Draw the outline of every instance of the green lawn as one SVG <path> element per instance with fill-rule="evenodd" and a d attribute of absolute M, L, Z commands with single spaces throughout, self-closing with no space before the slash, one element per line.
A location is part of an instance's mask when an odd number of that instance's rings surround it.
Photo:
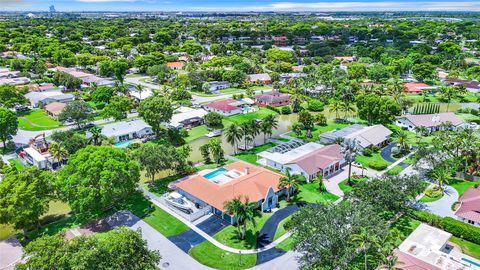
<path fill-rule="evenodd" d="M 466 254 L 477 259 L 480 259 L 480 245 L 458 238 L 454 236 L 452 236 L 449 240 L 449 242 L 451 242 L 459 246 L 464 254 Z"/>
<path fill-rule="evenodd" d="M 362 166 L 378 170 L 374 164 L 383 166 L 384 168 L 388 167 L 391 163 L 383 159 L 380 154 L 380 151 L 376 153 L 374 153 L 369 157 L 370 156 L 359 155 L 355 158 L 356 162 L 360 163 Z"/>
<path fill-rule="evenodd" d="M 396 166 L 392 168 L 388 171 L 387 172 L 386 174 L 392 176 L 394 176 L 400 174 L 404 169 L 403 167 L 396 165 L 398 166 Z"/>
<path fill-rule="evenodd" d="M 207 126 L 205 125 L 201 125 L 196 127 L 189 129 L 188 131 L 188 135 L 185 139 L 186 142 L 188 143 L 192 141 L 200 138 L 204 136 L 209 132 Z"/>
<path fill-rule="evenodd" d="M 253 164 L 257 164 L 257 154 L 275 146 L 277 144 L 271 142 L 256 147 L 240 153 L 234 156 L 237 158 L 242 160 Z"/>
<path fill-rule="evenodd" d="M 285 225 L 288 221 L 292 219 L 293 215 L 291 215 L 289 216 L 280 222 L 277 228 L 276 232 L 274 236 L 274 240 L 276 240 L 280 237 L 285 234 L 287 230 L 286 231 Z"/>
<path fill-rule="evenodd" d="M 191 256 L 199 262 L 207 266 L 217 269 L 233 270 L 246 269 L 253 267 L 256 263 L 256 254 L 244 254 L 242 255 L 225 251 L 217 247 L 208 241 L 204 241 L 204 242 L 190 249 L 189 254 Z"/>
<path fill-rule="evenodd" d="M 467 113 L 463 113 L 461 114 L 457 114 L 457 116 L 467 122 L 479 122 L 480 120 L 480 116 L 475 115 Z"/>
<path fill-rule="evenodd" d="M 401 240 L 398 241 L 397 244 L 398 245 L 416 229 L 421 223 L 422 222 L 413 219 L 405 215 L 402 215 L 395 223 L 394 222 L 390 228 L 391 229 L 396 229 L 400 231 L 402 235 Z"/>
<path fill-rule="evenodd" d="M 225 94 L 236 94 L 245 93 L 246 89 L 245 89 L 231 87 L 229 88 L 224 89 L 218 91 Z"/>
<path fill-rule="evenodd" d="M 456 189 L 459 194 L 459 196 L 463 195 L 470 187 L 474 187 L 475 183 L 475 182 L 463 180 L 461 179 L 453 179 L 449 181 L 449 185 Z"/>
<path fill-rule="evenodd" d="M 348 185 L 348 179 L 346 179 L 343 181 L 339 183 L 339 188 L 345 193 L 347 193 L 353 190 L 354 186 L 358 184 L 362 183 L 368 180 L 368 177 L 365 177 L 357 179 L 352 178 L 351 181 L 353 185 L 353 186 Z"/>
<path fill-rule="evenodd" d="M 18 171 L 22 171 L 22 170 L 26 169 L 25 165 L 22 163 L 17 159 L 12 159 L 8 160 L 8 161 L 12 167 L 15 167 Z"/>
<path fill-rule="evenodd" d="M 260 107 L 258 111 L 253 112 L 245 114 L 239 114 L 227 117 L 225 119 L 236 124 L 239 124 L 251 121 L 252 120 L 265 118 L 268 115 L 277 115 L 278 113 L 266 108 Z"/>
<path fill-rule="evenodd" d="M 289 237 L 283 241 L 276 246 L 276 248 L 281 249 L 285 251 L 291 251 L 294 247 L 294 239 L 291 237 Z"/>
<path fill-rule="evenodd" d="M 402 130 L 402 128 L 396 125 L 392 124 L 386 126 L 394 133 L 393 135 L 392 133 L 392 139 L 394 139 L 395 135 L 395 132 L 403 132 L 407 134 L 407 140 L 410 146 L 416 146 L 420 143 L 421 144 L 429 144 L 433 138 L 433 136 L 422 136 L 421 138 L 417 138 L 417 135 L 413 132 L 406 130 Z"/>
<path fill-rule="evenodd" d="M 173 216 L 156 206 L 154 212 L 145 218 L 143 220 L 158 231 L 163 235 L 168 237 L 169 236 L 177 235 L 184 232 L 188 230 L 188 226 Z"/>
<path fill-rule="evenodd" d="M 320 134 L 338 129 L 344 128 L 344 127 L 348 126 L 348 124 L 342 123 L 336 123 L 333 121 L 328 121 L 326 126 L 323 126 L 315 125 L 312 131 L 312 138 L 307 138 L 305 137 L 306 133 L 305 131 L 299 136 L 295 133 L 293 131 L 288 133 L 288 136 L 294 137 L 302 139 L 309 141 L 318 141 L 319 137 Z"/>
<path fill-rule="evenodd" d="M 44 110 L 40 109 L 34 109 L 26 112 L 18 113 L 19 128 L 25 130 L 33 131 L 37 131 L 57 128 L 61 126 L 61 123 L 47 115 Z"/>
<path fill-rule="evenodd" d="M 320 192 L 316 189 L 318 189 L 318 184 L 316 183 L 306 183 L 308 184 L 303 184 L 299 186 L 298 191 L 293 196 L 291 200 L 291 201 L 296 202 L 320 203 L 330 203 L 335 201 L 339 198 L 335 195 L 325 191 L 324 192 Z"/>
<path fill-rule="evenodd" d="M 442 198 L 443 196 L 444 195 L 434 197 L 430 197 L 426 195 L 425 195 L 418 201 L 421 202 L 427 203 L 429 202 L 433 202 L 438 200 Z"/>

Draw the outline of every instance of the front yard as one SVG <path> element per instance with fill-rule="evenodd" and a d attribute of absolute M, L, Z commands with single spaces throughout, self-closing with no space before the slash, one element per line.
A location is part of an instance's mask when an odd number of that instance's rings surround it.
<path fill-rule="evenodd" d="M 158 231 L 165 236 L 170 236 L 177 235 L 184 232 L 188 230 L 188 226 L 187 225 L 157 206 L 154 206 L 155 210 L 151 214 L 145 218 L 143 220 Z"/>
<path fill-rule="evenodd" d="M 342 123 L 338 123 L 328 120 L 326 126 L 314 125 L 314 127 L 312 131 L 312 138 L 307 138 L 305 137 L 306 133 L 304 130 L 301 135 L 297 135 L 296 133 L 292 131 L 287 134 L 289 136 L 294 137 L 308 141 L 318 141 L 319 139 L 319 135 L 326 132 L 332 131 L 337 129 L 341 129 L 347 126 L 348 126 L 348 124 Z"/>
<path fill-rule="evenodd" d="M 251 121 L 257 119 L 262 119 L 266 117 L 268 115 L 277 115 L 278 113 L 269 109 L 262 107 L 258 107 L 260 108 L 256 111 L 245 114 L 238 114 L 226 117 L 225 120 L 236 124 L 240 124 Z"/>
<path fill-rule="evenodd" d="M 62 124 L 48 115 L 47 115 L 44 110 L 40 109 L 34 109 L 29 111 L 18 113 L 19 128 L 24 130 L 33 131 L 38 131 L 58 128 Z"/>
<path fill-rule="evenodd" d="M 388 167 L 391 163 L 383 159 L 381 155 L 379 150 L 378 152 L 374 153 L 373 152 L 371 156 L 360 155 L 356 156 L 355 161 L 359 163 L 364 167 L 367 168 L 367 167 L 372 169 L 381 171 Z"/>

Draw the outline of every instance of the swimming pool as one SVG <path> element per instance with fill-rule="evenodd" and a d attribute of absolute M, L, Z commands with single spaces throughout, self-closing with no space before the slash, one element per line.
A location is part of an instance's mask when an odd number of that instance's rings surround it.
<path fill-rule="evenodd" d="M 228 171 L 228 170 L 222 167 L 220 168 L 215 170 L 204 175 L 203 176 L 207 179 L 211 179 L 219 175 L 223 174 Z"/>
<path fill-rule="evenodd" d="M 127 147 L 129 145 L 135 142 L 135 140 L 127 140 L 129 141 L 125 141 L 119 142 L 114 144 L 114 147 L 121 148 Z"/>
<path fill-rule="evenodd" d="M 462 258 L 461 260 L 462 260 L 473 265 L 477 267 L 477 268 L 480 267 L 480 264 L 470 260 L 466 258 Z"/>

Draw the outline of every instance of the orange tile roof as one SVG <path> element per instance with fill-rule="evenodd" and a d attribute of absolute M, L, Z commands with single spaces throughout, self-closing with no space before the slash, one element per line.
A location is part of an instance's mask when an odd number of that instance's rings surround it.
<path fill-rule="evenodd" d="M 245 199 L 247 196 L 250 202 L 256 202 L 264 198 L 271 186 L 275 193 L 280 190 L 278 187 L 281 174 L 241 161 L 238 161 L 224 166 L 223 167 L 228 170 L 237 170 L 243 172 L 248 168 L 249 173 L 232 180 L 224 184 L 217 184 L 198 174 L 192 176 L 181 182 L 176 184 L 176 187 L 188 193 L 214 207 L 220 210 L 224 211 L 224 203 L 240 196 Z"/>
<path fill-rule="evenodd" d="M 418 93 L 422 92 L 422 89 L 430 87 L 430 86 L 424 83 L 407 83 L 404 85 L 404 89 L 406 93 Z"/>
<path fill-rule="evenodd" d="M 176 62 L 168 62 L 167 65 L 169 68 L 181 68 L 179 69 L 183 68 L 184 64 L 185 63 L 178 61 L 174 61 Z"/>

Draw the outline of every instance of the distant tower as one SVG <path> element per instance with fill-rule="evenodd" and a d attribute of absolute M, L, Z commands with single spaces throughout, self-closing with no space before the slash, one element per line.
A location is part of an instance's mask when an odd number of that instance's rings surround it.
<path fill-rule="evenodd" d="M 49 12 L 51 13 L 55 13 L 56 11 L 55 7 L 53 6 L 55 5 L 51 5 L 49 8 Z"/>

